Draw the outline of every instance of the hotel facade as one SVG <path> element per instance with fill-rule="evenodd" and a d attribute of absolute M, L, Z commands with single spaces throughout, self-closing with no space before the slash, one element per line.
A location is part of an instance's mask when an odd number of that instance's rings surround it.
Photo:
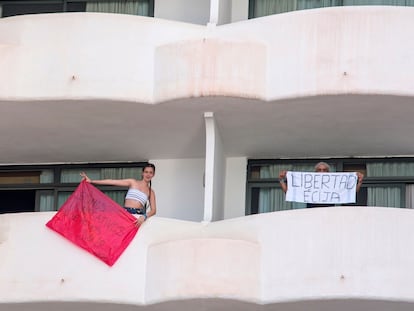
<path fill-rule="evenodd" d="M 363 310 L 371 307 L 380 310 L 412 310 L 414 297 L 412 260 L 414 256 L 412 231 L 414 199 L 414 103 L 414 0 L 363 1 L 353 0 L 231 0 L 40 1 L 0 1 L 0 146 L 0 256 L 0 310 L 106 310 L 228 310 Z M 157 198 L 157 215 L 149 219 L 117 263 L 110 268 L 47 229 L 45 225 L 80 183 L 79 171 L 86 171 L 93 179 L 139 177 L 147 160 L 157 165 L 153 185 Z M 304 204 L 286 202 L 278 180 L 279 170 L 312 171 L 318 161 L 327 162 L 336 172 L 362 172 L 365 178 L 355 204 L 307 210 Z M 126 190 L 108 186 L 99 188 L 121 205 Z"/>

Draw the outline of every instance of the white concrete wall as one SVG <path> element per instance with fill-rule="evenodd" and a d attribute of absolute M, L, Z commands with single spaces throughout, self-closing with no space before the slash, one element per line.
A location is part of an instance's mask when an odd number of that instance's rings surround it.
<path fill-rule="evenodd" d="M 194 0 L 190 2 L 183 0 L 155 0 L 154 17 L 172 20 L 192 23 L 196 24 L 205 25 L 209 22 L 210 16 L 210 8 L 211 0 Z M 219 0 L 219 13 L 217 25 L 227 24 L 229 23 L 248 19 L 248 14 L 249 0 Z"/>
<path fill-rule="evenodd" d="M 226 160 L 225 189 L 224 212 L 224 219 L 227 219 L 244 216 L 246 211 L 246 190 L 247 168 L 247 158 L 243 157 L 227 157 Z"/>
<path fill-rule="evenodd" d="M 152 217 L 145 223 L 127 249 L 112 268 L 44 226 L 54 213 L 25 213 L 0 215 L 0 289 L 1 295 L 0 310 L 43 310 L 34 302 L 89 302 L 91 310 L 95 310 L 94 303 L 118 303 L 121 311 L 123 304 L 140 306 L 160 302 L 186 302 L 187 310 L 194 310 L 202 304 L 205 308 L 225 304 L 226 300 L 239 301 L 243 310 L 261 310 L 264 304 L 275 310 L 327 310 L 322 303 L 334 300 L 342 301 L 343 307 L 334 310 L 349 310 L 348 300 L 395 302 L 392 308 L 381 308 L 381 302 L 374 310 L 413 310 L 412 304 L 398 309 L 398 302 L 414 302 L 414 288 L 411 284 L 414 276 L 414 237 L 412 233 L 413 210 L 369 207 L 334 207 L 277 212 L 208 223 L 199 223 Z M 306 307 L 289 309 L 285 304 L 290 301 L 307 301 Z M 13 309 L 6 303 L 23 303 L 20 309 Z M 373 310 L 372 308 L 362 308 L 357 305 L 352 310 Z M 68 306 L 67 310 L 80 310 L 77 305 Z M 209 298 L 200 302 L 193 298 Z"/>
<path fill-rule="evenodd" d="M 205 163 L 205 159 L 170 159 L 166 160 L 154 159 L 150 161 L 156 165 L 156 174 L 153 180 L 152 186 L 156 192 L 157 198 L 157 216 L 198 222 L 203 220 L 204 187 L 203 183 Z"/>
<path fill-rule="evenodd" d="M 157 19 L 115 14 L 79 13 L 19 16 L 0 20 L 0 100 L 74 99 L 95 99 L 137 101 L 145 103 L 161 102 L 177 98 L 223 95 L 272 100 L 331 94 L 371 94 L 412 95 L 414 91 L 412 87 L 414 64 L 410 51 L 414 50 L 414 41 L 410 39 L 414 25 L 414 7 L 395 7 L 357 6 L 306 10 L 264 17 L 212 28 Z M 55 33 L 49 29 L 60 29 Z"/>
<path fill-rule="evenodd" d="M 117 14 L 89 13 L 70 13 L 66 14 L 29 15 L 0 19 L 0 95 L 2 99 L 24 99 L 35 100 L 53 98 L 62 99 L 91 98 L 129 100 L 135 97 L 135 100 L 152 103 L 154 93 L 154 66 L 155 46 L 179 39 L 186 40 L 200 36 L 201 26 L 158 20 L 142 17 Z M 9 71 L 8 77 L 3 75 L 3 71 Z M 59 29 L 59 31 L 50 31 L 50 29 Z M 169 27 L 173 24 L 179 28 Z"/>
<path fill-rule="evenodd" d="M 206 161 L 205 168 L 205 185 L 204 208 L 204 212 L 203 221 L 208 222 L 212 221 L 214 216 L 214 183 L 215 165 L 216 132 L 216 128 L 215 124 L 214 115 L 212 112 L 205 112 L 204 117 L 205 121 L 206 135 L 206 146 L 205 157 Z"/>
<path fill-rule="evenodd" d="M 213 202 L 213 220 L 224 220 L 224 202 L 225 184 L 226 160 L 224 154 L 224 147 L 221 135 L 216 123 L 215 124 L 215 137 L 214 160 L 214 169 Z"/>
<path fill-rule="evenodd" d="M 219 12 L 218 21 L 217 25 L 221 25 L 231 23 L 232 21 L 232 0 L 219 0 Z"/>
<path fill-rule="evenodd" d="M 214 204 L 214 176 L 215 136 L 215 127 L 214 114 L 211 112 L 205 112 L 204 116 L 205 122 L 206 133 L 205 140 L 206 145 L 205 158 L 205 182 L 204 209 L 203 222 L 209 222 L 213 220 Z"/>
<path fill-rule="evenodd" d="M 257 98 L 267 100 L 323 94 L 376 93 L 403 95 L 413 95 L 414 63 L 411 53 L 414 49 L 414 41 L 410 39 L 414 25 L 414 7 L 342 7 L 293 12 L 212 28 L 206 37 L 206 27 L 157 19 L 113 14 L 56 14 L 21 16 L 0 20 L 0 98 L 5 101 L 28 100 L 35 103 L 38 99 L 59 100 L 93 99 L 120 100 L 152 104 L 176 98 L 222 95 Z M 160 184 L 161 193 L 170 193 L 159 204 L 159 214 L 171 217 L 177 212 L 166 207 L 175 197 L 176 191 L 164 192 L 170 185 Z M 198 206 L 202 191 L 197 185 L 195 193 L 186 209 L 194 203 Z M 195 169 L 186 180 L 198 180 L 201 169 L 196 159 Z M 189 220 L 199 220 L 200 210 L 181 214 Z M 172 169 L 166 179 L 155 180 L 154 184 L 175 180 Z M 163 5 L 173 5 L 168 0 Z"/>
<path fill-rule="evenodd" d="M 236 22 L 246 20 L 248 19 L 249 4 L 249 0 L 232 0 L 231 9 L 231 20 L 232 22 Z"/>
<path fill-rule="evenodd" d="M 209 22 L 210 14 L 210 0 L 190 0 L 192 1 L 184 0 L 158 0 L 154 2 L 154 17 L 159 18 L 166 19 L 183 22 L 205 25 Z"/>
<path fill-rule="evenodd" d="M 214 220 L 222 220 L 224 217 L 224 190 L 225 180 L 225 160 L 223 148 L 223 143 L 212 112 L 206 112 L 205 115 L 206 137 L 206 156 L 205 181 L 204 221 L 208 222 Z"/>

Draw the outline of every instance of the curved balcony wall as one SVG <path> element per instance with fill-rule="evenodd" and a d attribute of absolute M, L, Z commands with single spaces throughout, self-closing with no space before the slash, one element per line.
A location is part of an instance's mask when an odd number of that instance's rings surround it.
<path fill-rule="evenodd" d="M 12 17 L 0 20 L 0 100 L 75 99 L 102 99 L 154 103 L 173 99 L 214 95 L 256 98 L 265 100 L 331 94 L 374 94 L 413 95 L 412 83 L 414 68 L 412 32 L 414 28 L 414 8 L 408 7 L 338 7 L 301 11 L 270 16 L 216 27 L 207 27 L 150 18 L 109 14 L 83 13 L 52 14 Z"/>
<path fill-rule="evenodd" d="M 154 217 L 142 227 L 133 241 L 113 267 L 108 266 L 45 227 L 46 223 L 54 213 L 32 213 L 0 215 L 0 272 L 1 310 L 25 310 L 29 307 L 34 310 L 53 308 L 58 302 L 68 310 L 74 310 L 83 304 L 89 305 L 90 310 L 98 309 L 104 304 L 118 304 L 119 310 L 128 310 L 132 306 L 150 310 L 186 307 L 190 309 L 223 307 L 228 308 L 236 307 L 246 310 L 296 310 L 303 302 L 306 310 L 323 310 L 320 306 L 333 304 L 336 310 L 359 309 L 367 305 L 380 310 L 411 310 L 414 299 L 413 279 L 414 239 L 411 233 L 414 216 L 411 210 L 368 207 L 335 207 L 270 213 L 210 223 L 194 223 Z"/>

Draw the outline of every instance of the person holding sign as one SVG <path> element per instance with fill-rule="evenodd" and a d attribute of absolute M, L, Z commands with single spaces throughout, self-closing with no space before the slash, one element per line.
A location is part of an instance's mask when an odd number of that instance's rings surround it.
<path fill-rule="evenodd" d="M 330 173 L 330 166 L 324 162 L 319 162 L 315 167 L 315 173 L 301 172 L 291 172 L 281 171 L 279 175 L 279 181 L 283 191 L 286 193 L 286 200 L 290 201 L 307 203 L 307 208 L 318 207 L 325 207 L 343 203 L 355 203 L 356 199 L 356 194 L 360 189 L 364 175 L 361 173 Z M 288 182 L 286 184 L 286 176 Z"/>
<path fill-rule="evenodd" d="M 147 163 L 143 168 L 142 176 L 142 180 L 130 179 L 114 179 L 92 180 L 83 172 L 80 173 L 81 177 L 89 183 L 99 185 L 107 185 L 125 187 L 129 188 L 124 200 L 124 209 L 130 213 L 136 215 L 138 218 L 136 223 L 138 227 L 140 225 L 148 218 L 156 214 L 156 202 L 155 193 L 151 186 L 151 181 L 155 173 L 155 165 L 151 163 Z M 146 211 L 147 202 L 149 202 L 151 208 L 149 212 Z"/>

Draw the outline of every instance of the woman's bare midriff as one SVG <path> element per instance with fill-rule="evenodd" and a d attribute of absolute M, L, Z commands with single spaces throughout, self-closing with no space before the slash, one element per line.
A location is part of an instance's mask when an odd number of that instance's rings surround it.
<path fill-rule="evenodd" d="M 130 199 L 125 199 L 124 205 L 125 207 L 134 208 L 138 209 L 143 207 L 141 203 L 138 201 Z"/>

